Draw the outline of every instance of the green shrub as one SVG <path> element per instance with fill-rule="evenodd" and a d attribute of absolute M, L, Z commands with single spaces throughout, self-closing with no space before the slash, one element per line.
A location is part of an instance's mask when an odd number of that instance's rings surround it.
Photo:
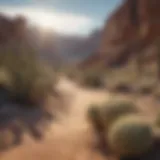
<path fill-rule="evenodd" d="M 42 101 L 46 99 L 49 94 L 53 94 L 52 93 L 54 89 L 54 85 L 53 82 L 55 81 L 56 83 L 56 80 L 55 80 L 50 76 L 44 73 L 41 74 L 43 75 L 36 76 L 38 77 L 34 79 L 31 85 L 31 87 L 29 93 L 29 98 L 32 103 L 38 103 L 38 104 L 42 102 Z M 52 74 L 52 72 L 49 73 Z"/>
<path fill-rule="evenodd" d="M 131 66 L 126 66 L 125 68 L 125 66 L 122 68 L 112 69 L 108 72 L 107 73 L 106 84 L 107 82 L 107 87 L 110 91 L 117 92 L 131 92 L 132 90 L 131 86 L 132 86 L 133 83 L 135 83 L 136 74 L 132 68 L 129 67 Z"/>
<path fill-rule="evenodd" d="M 152 130 L 149 124 L 143 121 L 140 117 L 136 116 L 127 116 L 121 119 L 120 119 L 113 124 L 109 130 L 108 136 L 107 138 L 110 148 L 114 151 L 116 155 L 121 156 L 136 156 L 143 153 L 147 152 L 148 150 L 152 145 L 153 139 L 153 135 Z"/>
<path fill-rule="evenodd" d="M 40 66 L 38 66 L 36 70 L 29 70 L 25 72 L 16 72 L 18 73 L 14 75 L 15 77 L 13 92 L 15 96 L 15 98 L 23 101 L 26 103 L 27 102 L 33 104 L 38 104 L 44 100 L 52 91 L 53 88 L 54 90 L 54 84 L 56 83 L 56 79 L 53 78 L 53 72 L 50 71 L 49 73 L 46 71 L 49 71 Z"/>
<path fill-rule="evenodd" d="M 132 102 L 125 100 L 112 100 L 114 101 L 110 101 L 103 106 L 102 110 L 103 118 L 103 122 L 107 130 L 108 128 L 114 121 L 123 116 L 131 114 L 134 114 L 138 112 L 138 110 L 135 104 Z"/>

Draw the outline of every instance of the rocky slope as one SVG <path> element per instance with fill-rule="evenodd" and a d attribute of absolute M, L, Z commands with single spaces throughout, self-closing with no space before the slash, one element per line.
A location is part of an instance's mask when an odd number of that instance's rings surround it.
<path fill-rule="evenodd" d="M 89 36 L 85 37 L 77 36 L 61 35 L 53 31 L 44 32 L 40 29 L 29 26 L 27 20 L 23 17 L 20 16 L 13 18 L 8 17 L 2 14 L 0 14 L 0 45 L 10 45 L 13 44 L 14 46 L 16 41 L 19 46 L 22 41 L 26 46 L 26 44 L 31 46 L 38 51 L 39 54 L 42 59 L 46 60 L 50 63 L 57 66 L 66 64 L 70 64 L 80 62 L 84 60 L 91 55 L 92 55 L 95 50 L 98 50 L 100 44 L 101 34 L 101 30 L 94 30 Z"/>
<path fill-rule="evenodd" d="M 114 11 L 106 22 L 103 32 L 103 36 L 100 47 L 98 51 L 95 55 L 88 58 L 81 66 L 83 67 L 91 65 L 89 64 L 95 65 L 100 62 L 106 65 L 116 65 L 123 64 L 132 56 L 138 54 L 142 54 L 142 51 L 148 52 L 147 51 L 160 36 L 160 29 L 159 31 L 160 25 L 159 21 L 160 13 L 160 0 L 123 0 L 123 3 Z M 97 61 L 97 56 L 99 58 Z"/>

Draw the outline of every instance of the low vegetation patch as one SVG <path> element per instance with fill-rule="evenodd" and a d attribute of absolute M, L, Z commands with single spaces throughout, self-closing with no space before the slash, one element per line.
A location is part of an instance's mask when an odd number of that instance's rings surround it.
<path fill-rule="evenodd" d="M 35 50 L 19 43 L 19 47 L 17 44 L 0 47 L 0 114 L 1 118 L 0 123 L 1 128 L 0 141 L 0 150 L 3 148 L 7 148 L 12 145 L 13 146 L 21 143 L 23 139 L 23 133 L 27 132 L 35 139 L 41 139 L 45 131 L 45 127 L 49 125 L 55 116 L 55 110 L 53 114 L 51 109 L 46 105 L 49 98 L 51 96 L 58 94 L 55 85 L 57 84 L 58 80 L 52 68 L 40 60 Z M 12 138 L 15 139 L 11 143 L 10 138 L 10 132 Z M 53 107 L 57 107 L 53 101 L 52 102 Z M 38 130 L 41 125 L 44 130 Z M 13 123 L 16 121 L 18 123 Z"/>
<path fill-rule="evenodd" d="M 103 88 L 105 86 L 104 81 L 103 75 L 100 73 L 92 71 L 87 71 L 82 73 L 81 72 L 81 77 L 79 79 L 79 83 L 83 86 L 93 88 Z"/>
<path fill-rule="evenodd" d="M 136 93 L 145 94 L 152 94 L 156 86 L 156 79 L 152 79 L 148 77 L 145 77 L 143 78 L 138 81 L 137 82 L 133 87 L 133 89 L 134 89 Z"/>
<path fill-rule="evenodd" d="M 29 104 L 34 106 L 42 104 L 48 94 L 50 94 L 54 88 L 54 84 L 56 83 L 56 78 L 55 80 L 54 74 L 51 68 L 47 67 L 41 62 L 40 61 L 33 51 L 32 51 L 28 49 L 25 53 L 13 48 L 7 48 L 9 49 L 5 49 L 6 54 L 2 56 L 1 55 L 0 72 L 0 84 L 1 86 L 9 91 L 13 101 L 15 101 L 18 103 Z"/>
<path fill-rule="evenodd" d="M 131 93 L 132 91 L 132 84 L 136 83 L 135 82 L 135 76 L 136 78 L 135 74 L 131 73 L 133 72 L 127 69 L 113 69 L 109 72 L 107 72 L 106 80 L 106 84 L 109 91 L 114 92 L 127 93 Z"/>

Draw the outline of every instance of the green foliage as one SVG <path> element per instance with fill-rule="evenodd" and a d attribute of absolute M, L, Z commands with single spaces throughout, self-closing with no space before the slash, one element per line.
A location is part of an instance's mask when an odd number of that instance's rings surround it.
<path fill-rule="evenodd" d="M 110 147 L 117 155 L 122 156 L 135 156 L 144 153 L 152 146 L 153 140 L 153 135 L 152 130 L 149 124 L 143 121 L 140 117 L 136 116 L 127 116 L 125 117 L 120 119 L 113 124 L 109 130 L 108 137 L 108 143 Z"/>
<path fill-rule="evenodd" d="M 104 124 L 107 130 L 109 126 L 115 121 L 119 118 L 121 118 L 123 116 L 131 114 L 134 114 L 138 112 L 138 110 L 134 103 L 126 100 L 112 100 L 114 101 L 110 101 L 104 105 L 102 109 L 103 119 Z"/>

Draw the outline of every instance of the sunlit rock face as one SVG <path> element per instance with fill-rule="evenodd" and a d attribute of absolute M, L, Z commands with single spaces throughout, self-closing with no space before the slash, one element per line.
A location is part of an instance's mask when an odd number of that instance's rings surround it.
<path fill-rule="evenodd" d="M 133 50 L 137 48 L 145 49 L 153 43 L 160 35 L 160 29 L 159 31 L 160 25 L 159 21 L 160 13 L 160 1 L 158 0 L 124 0 L 120 6 L 114 11 L 106 22 L 106 26 L 105 24 L 102 36 L 103 35 L 101 42 L 101 44 L 98 52 L 96 53 L 101 57 L 98 61 L 96 58 L 90 57 L 88 63 L 86 60 L 85 64 L 89 65 L 90 63 L 95 64 L 99 61 L 103 62 L 107 65 L 114 63 L 115 63 L 119 64 L 120 62 L 124 63 L 125 62 L 122 62 L 127 60 L 131 54 L 131 52 L 138 53 Z"/>

